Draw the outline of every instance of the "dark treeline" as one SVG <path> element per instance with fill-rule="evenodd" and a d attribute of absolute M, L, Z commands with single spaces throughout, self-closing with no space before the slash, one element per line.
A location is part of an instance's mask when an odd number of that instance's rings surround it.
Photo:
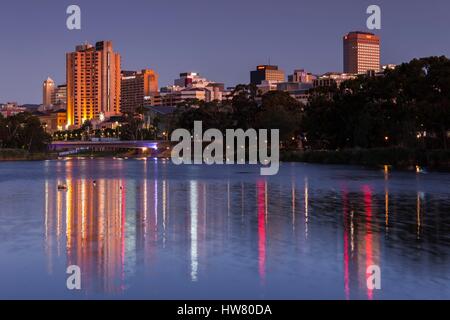
<path fill-rule="evenodd" d="M 236 87 L 232 100 L 220 103 L 216 102 L 188 101 L 180 105 L 172 120 L 172 129 L 180 128 L 192 129 L 195 120 L 203 120 L 203 129 L 216 128 L 223 130 L 230 128 L 256 128 L 279 129 L 284 148 L 301 146 L 307 149 L 325 149 L 332 150 L 350 148 L 390 148 L 395 147 L 433 149 L 447 149 L 449 145 L 448 131 L 450 130 L 450 60 L 444 57 L 431 57 L 416 60 L 400 65 L 394 70 L 386 70 L 383 76 L 372 77 L 362 76 L 337 86 L 312 89 L 308 106 L 304 106 L 284 92 L 274 91 L 259 97 L 255 86 L 241 85 Z"/>
<path fill-rule="evenodd" d="M 229 101 L 219 102 L 207 102 L 196 100 L 187 101 L 179 105 L 172 119 L 171 129 L 182 128 L 193 131 L 194 121 L 202 121 L 204 130 L 211 128 L 216 128 L 220 130 L 224 133 L 226 129 L 280 129 L 280 138 L 284 146 L 290 146 L 294 144 L 298 136 L 301 132 L 300 125 L 304 108 L 302 104 L 298 102 L 285 92 L 276 91 L 270 92 L 259 98 L 255 85 L 239 85 L 235 88 L 233 99 Z"/>
<path fill-rule="evenodd" d="M 0 148 L 17 149 L 21 149 L 30 152 L 37 152 L 46 151 L 48 145 L 51 141 L 51 136 L 46 133 L 38 118 L 26 112 L 5 118 L 0 113 Z"/>
<path fill-rule="evenodd" d="M 302 129 L 306 132 L 311 147 L 316 149 L 321 148 L 331 149 L 348 148 L 364 148 L 397 147 L 433 149 L 448 149 L 448 132 L 450 128 L 450 60 L 444 57 L 432 57 L 412 61 L 401 65 L 394 70 L 387 70 L 383 77 L 363 77 L 343 83 L 339 88 L 335 87 L 329 88 L 315 92 L 307 109 L 302 124 Z"/>

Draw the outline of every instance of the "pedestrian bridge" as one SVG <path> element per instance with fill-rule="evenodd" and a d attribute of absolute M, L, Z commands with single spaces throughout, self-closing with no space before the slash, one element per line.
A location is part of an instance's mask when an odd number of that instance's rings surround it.
<path fill-rule="evenodd" d="M 55 141 L 50 144 L 48 148 L 52 151 L 65 151 L 80 150 L 105 151 L 111 151 L 127 149 L 155 150 L 156 151 L 169 146 L 169 142 L 161 140 L 155 140 L 153 141 Z"/>

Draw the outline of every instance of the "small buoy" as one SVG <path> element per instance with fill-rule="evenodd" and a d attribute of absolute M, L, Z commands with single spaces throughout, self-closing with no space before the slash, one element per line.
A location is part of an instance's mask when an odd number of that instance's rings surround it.
<path fill-rule="evenodd" d="M 94 179 L 93 184 L 95 187 L 97 183 Z"/>

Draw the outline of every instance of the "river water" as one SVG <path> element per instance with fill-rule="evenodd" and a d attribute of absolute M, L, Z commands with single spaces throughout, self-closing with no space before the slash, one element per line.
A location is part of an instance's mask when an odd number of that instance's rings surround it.
<path fill-rule="evenodd" d="M 282 163 L 278 176 L 260 177 L 258 166 L 176 166 L 165 160 L 78 159 L 40 162 L 0 162 L 0 298 L 115 299 L 383 299 L 450 298 L 450 175 L 442 173 L 417 174 L 408 172 L 395 172 L 357 167 Z M 81 290 L 68 290 L 67 285 L 67 266 L 77 265 L 81 272 Z M 371 266 L 380 267 L 373 275 L 379 282 L 366 270 Z M 67 190 L 58 190 L 58 185 L 65 185 Z"/>

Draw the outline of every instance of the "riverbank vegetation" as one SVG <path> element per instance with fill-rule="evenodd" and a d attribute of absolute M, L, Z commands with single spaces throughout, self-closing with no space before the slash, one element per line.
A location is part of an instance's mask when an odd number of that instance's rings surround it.
<path fill-rule="evenodd" d="M 175 112 L 163 120 L 167 126 L 167 138 L 174 129 L 182 128 L 193 131 L 194 121 L 203 121 L 203 131 L 215 127 L 223 132 L 227 129 L 279 129 L 283 160 L 330 163 L 349 163 L 381 165 L 390 164 L 402 166 L 417 164 L 432 167 L 448 167 L 450 139 L 450 60 L 445 57 L 415 59 L 392 70 L 386 70 L 383 75 L 363 76 L 335 85 L 311 89 L 309 93 L 309 104 L 303 105 L 285 92 L 273 91 L 261 95 L 255 85 L 237 85 L 229 100 L 208 102 L 196 100 L 188 100 L 178 105 Z M 44 152 L 51 139 L 37 119 L 30 114 L 24 113 L 6 118 L 0 117 L 0 148 L 22 150 L 29 153 Z M 157 136 L 156 123 L 144 126 L 143 111 L 139 110 L 136 114 L 125 114 L 120 128 L 94 131 L 88 121 L 80 130 L 59 133 L 58 140 L 77 140 L 95 137 L 111 137 L 123 140 L 138 140 L 153 139 Z"/>
<path fill-rule="evenodd" d="M 0 161 L 37 161 L 53 159 L 57 159 L 57 154 L 53 153 L 43 152 L 30 152 L 26 150 L 20 149 L 10 149 L 0 148 Z"/>
<path fill-rule="evenodd" d="M 398 169 L 415 170 L 417 166 L 422 167 L 426 167 L 431 170 L 450 171 L 450 150 L 429 150 L 401 148 L 382 148 L 364 149 L 357 148 L 353 149 L 333 150 L 285 150 L 281 155 L 281 160 L 288 162 L 300 162 L 326 164 L 340 164 L 361 165 L 374 167 L 388 165 Z"/>
<path fill-rule="evenodd" d="M 47 152 L 47 146 L 51 141 L 51 136 L 46 133 L 38 118 L 28 113 L 21 113 L 5 118 L 0 113 L 0 160 L 37 160 L 49 158 L 50 156 Z"/>
<path fill-rule="evenodd" d="M 159 133 L 155 127 L 146 127 L 143 119 L 144 117 L 143 110 L 139 109 L 134 113 L 124 113 L 121 117 L 117 117 L 119 121 L 114 129 L 110 128 L 94 129 L 91 122 L 87 121 L 78 129 L 55 132 L 52 137 L 54 141 L 76 141 L 94 139 L 92 138 L 101 139 L 119 139 L 125 141 L 152 140 L 156 140 Z"/>
<path fill-rule="evenodd" d="M 450 60 L 444 57 L 434 57 L 416 60 L 403 64 L 392 70 L 386 70 L 383 77 L 362 77 L 343 83 L 339 88 L 335 86 L 315 91 L 301 123 L 302 129 L 306 134 L 308 141 L 308 146 L 312 149 L 325 149 L 332 150 L 348 148 L 389 148 L 396 147 L 429 150 L 441 149 L 447 150 L 449 146 L 450 118 Z"/>
<path fill-rule="evenodd" d="M 222 103 L 195 101 L 189 101 L 179 106 L 173 117 L 173 128 L 193 129 L 193 121 L 198 120 L 203 121 L 203 129 L 217 128 L 223 131 L 228 128 L 255 128 L 280 129 L 283 160 L 331 163 L 348 163 L 378 165 L 392 164 L 402 167 L 420 164 L 432 167 L 449 167 L 450 117 L 450 60 L 445 57 L 419 58 L 373 77 L 365 76 L 336 85 L 311 89 L 309 102 L 306 106 L 299 103 L 287 93 L 275 91 L 259 96 L 255 86 L 238 85 L 231 100 Z"/>
<path fill-rule="evenodd" d="M 194 121 L 202 121 L 203 130 L 207 130 L 213 128 L 219 129 L 223 134 L 228 129 L 280 129 L 280 141 L 284 148 L 294 148 L 297 144 L 297 138 L 300 132 L 302 116 L 304 110 L 304 106 L 293 98 L 287 92 L 275 91 L 269 92 L 262 96 L 259 96 L 255 86 L 251 85 L 238 85 L 233 92 L 233 98 L 227 101 L 221 103 L 217 102 L 207 102 L 196 100 L 190 100 L 178 106 L 176 112 L 172 115 L 171 129 L 183 128 L 193 132 L 194 128 Z"/>

